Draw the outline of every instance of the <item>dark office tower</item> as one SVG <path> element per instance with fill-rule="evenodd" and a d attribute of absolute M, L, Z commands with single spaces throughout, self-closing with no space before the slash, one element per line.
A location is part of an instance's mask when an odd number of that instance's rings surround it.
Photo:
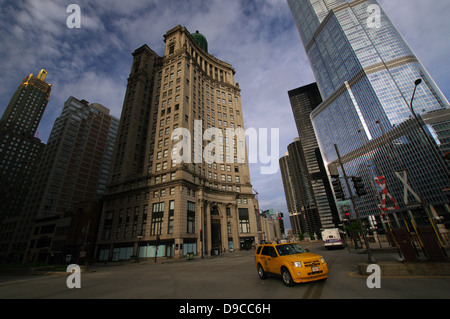
<path fill-rule="evenodd" d="M 430 220 L 440 216 L 449 216 L 448 195 L 449 185 L 448 164 L 444 162 L 442 151 L 448 150 L 448 143 L 442 130 L 448 130 L 448 117 L 436 120 L 434 113 L 440 111 L 445 114 L 449 103 L 425 68 L 412 51 L 375 0 L 357 0 L 348 2 L 339 0 L 287 0 L 298 29 L 319 88 L 323 102 L 312 111 L 311 118 L 325 164 L 329 171 L 339 165 L 335 145 L 339 151 L 348 176 L 361 177 L 369 194 L 357 197 L 355 201 L 360 215 L 363 219 L 373 216 L 379 219 L 380 211 L 389 214 L 392 220 L 413 218 L 417 223 Z M 421 197 L 420 203 L 409 193 L 404 196 L 405 185 L 398 177 L 407 174 L 407 185 Z M 389 192 L 389 198 L 383 202 L 380 191 Z M 346 193 L 355 192 L 343 183 Z M 342 170 L 335 170 L 343 177 Z"/>
<path fill-rule="evenodd" d="M 105 197 L 97 245 L 97 258 L 101 260 L 129 259 L 131 255 L 153 259 L 157 248 L 157 256 L 181 258 L 188 254 L 207 255 L 244 248 L 257 244 L 259 239 L 256 220 L 257 204 L 251 186 L 247 158 L 243 141 L 226 135 L 227 130 L 244 129 L 240 87 L 234 80 L 235 70 L 231 65 L 218 59 L 209 53 L 206 38 L 198 32 L 191 34 L 185 27 L 177 26 L 164 34 L 165 44 L 164 56 L 160 57 L 146 45 L 135 50 L 123 107 L 113 159 L 113 167 Z M 216 142 L 214 152 L 218 157 L 211 161 L 204 160 L 211 140 Z M 177 160 L 182 155 L 183 161 Z"/>
<path fill-rule="evenodd" d="M 31 74 L 24 79 L 14 94 L 0 121 L 0 261 L 6 261 L 17 226 L 20 225 L 20 216 L 30 189 L 31 182 L 45 145 L 40 139 L 34 136 L 49 99 L 51 84 L 45 83 L 46 71 L 41 69 L 37 78 Z"/>
<path fill-rule="evenodd" d="M 314 191 L 310 179 L 306 160 L 301 141 L 297 137 L 292 144 L 288 144 L 289 162 L 289 168 L 292 178 L 292 183 L 293 185 L 297 211 L 300 219 L 299 223 L 301 226 L 302 233 L 309 235 L 319 234 L 322 227 L 318 210 L 314 195 Z"/>
<path fill-rule="evenodd" d="M 316 228 L 319 228 L 317 211 L 313 202 L 311 189 L 310 189 L 306 179 L 305 180 L 306 169 L 301 151 L 300 141 L 297 139 L 288 146 L 289 152 L 286 152 L 284 157 L 280 158 L 280 167 L 287 205 L 291 224 L 293 228 L 293 233 L 297 235 L 302 234 L 313 234 Z"/>
<path fill-rule="evenodd" d="M 320 150 L 310 117 L 311 113 L 322 101 L 317 85 L 314 83 L 309 85 L 292 90 L 288 92 L 289 97 L 295 120 L 299 136 L 300 143 L 298 143 L 299 151 L 302 155 L 301 160 L 303 160 L 304 174 L 305 183 L 307 183 L 310 191 L 313 204 L 311 206 L 317 210 L 319 221 L 314 218 L 311 219 L 317 234 L 320 228 L 335 228 L 339 222 L 339 218 L 333 194 L 331 188 L 328 175 L 321 156 Z"/>
<path fill-rule="evenodd" d="M 24 136 L 33 137 L 35 134 L 43 114 L 48 102 L 51 89 L 51 85 L 45 82 L 47 71 L 42 69 L 36 78 L 31 74 L 23 80 L 19 87 L 14 94 L 0 121 L 0 132 L 6 131 L 13 132 Z"/>
<path fill-rule="evenodd" d="M 56 119 L 47 143 L 46 149 L 39 164 L 39 169 L 33 183 L 34 190 L 30 195 L 30 211 L 35 213 L 36 218 L 48 217 L 62 214 L 72 207 L 73 203 L 90 200 L 95 201 L 100 199 L 106 189 L 114 142 L 117 134 L 118 120 L 109 114 L 109 109 L 97 103 L 91 103 L 71 97 L 65 103 L 60 116 Z"/>
<path fill-rule="evenodd" d="M 109 109 L 97 103 L 91 103 L 71 97 L 65 103 L 60 116 L 56 119 L 33 181 L 25 207 L 21 224 L 17 231 L 15 253 L 23 253 L 20 243 L 27 242 L 31 234 L 31 240 L 27 251 L 26 260 L 45 262 L 51 253 L 54 258 L 61 254 L 74 205 L 81 202 L 98 202 L 105 191 L 118 124 L 118 120 L 109 114 Z M 43 220 L 55 222 L 43 225 Z"/>
<path fill-rule="evenodd" d="M 38 126 L 49 99 L 51 88 L 51 84 L 46 84 L 45 79 L 47 72 L 41 69 L 37 78 L 31 74 L 23 80 L 11 99 L 0 121 L 0 224 L 4 217 L 17 215 L 21 210 L 29 188 L 33 172 L 44 145 L 39 139 L 34 137 Z"/>
<path fill-rule="evenodd" d="M 294 235 L 295 234 L 305 233 L 304 226 L 300 217 L 300 211 L 297 207 L 299 202 L 296 197 L 292 171 L 290 167 L 289 157 L 289 153 L 287 151 L 284 156 L 280 158 L 279 162 L 286 202 L 290 220 Z"/>

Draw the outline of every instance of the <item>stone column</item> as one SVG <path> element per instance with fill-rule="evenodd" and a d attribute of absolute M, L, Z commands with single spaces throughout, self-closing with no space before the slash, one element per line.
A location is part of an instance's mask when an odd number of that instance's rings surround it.
<path fill-rule="evenodd" d="M 199 216 L 196 231 L 198 235 L 197 246 L 197 255 L 199 256 L 203 256 L 204 254 L 204 238 L 205 218 L 205 204 L 204 200 L 200 199 L 198 199 L 197 204 L 198 202 Z"/>
<path fill-rule="evenodd" d="M 206 255 L 210 255 L 211 251 L 211 240 L 212 242 L 211 233 L 211 204 L 213 204 L 209 201 L 206 201 L 205 214 L 206 222 L 204 232 L 206 231 L 205 235 L 206 233 L 204 244 L 204 251 Z"/>
<path fill-rule="evenodd" d="M 222 253 L 228 252 L 228 237 L 227 224 L 226 207 L 227 205 L 222 203 L 220 206 L 221 207 L 219 211 L 220 211 L 221 229 L 221 236 L 222 248 L 221 246 Z"/>
<path fill-rule="evenodd" d="M 233 245 L 234 251 L 239 250 L 240 250 L 239 226 L 239 224 L 238 208 L 236 204 L 231 204 L 230 208 L 231 218 L 231 233 L 233 240 Z"/>

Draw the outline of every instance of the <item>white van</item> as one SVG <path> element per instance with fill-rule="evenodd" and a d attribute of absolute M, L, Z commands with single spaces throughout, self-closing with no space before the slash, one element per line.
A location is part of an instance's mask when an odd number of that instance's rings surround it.
<path fill-rule="evenodd" d="M 343 231 L 337 228 L 333 228 L 331 229 L 324 229 L 322 232 L 322 237 L 324 245 L 325 248 L 329 249 L 333 247 L 345 247 L 346 245 L 345 235 Z"/>

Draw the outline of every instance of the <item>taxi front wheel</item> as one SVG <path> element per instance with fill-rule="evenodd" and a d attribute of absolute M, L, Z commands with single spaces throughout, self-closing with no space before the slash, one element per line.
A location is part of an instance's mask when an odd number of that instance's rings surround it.
<path fill-rule="evenodd" d="M 286 286 L 291 287 L 295 285 L 295 282 L 294 282 L 290 273 L 288 269 L 283 267 L 281 273 L 283 282 Z"/>
<path fill-rule="evenodd" d="M 267 277 L 267 275 L 263 268 L 261 264 L 258 264 L 258 274 L 261 279 L 266 279 Z"/>

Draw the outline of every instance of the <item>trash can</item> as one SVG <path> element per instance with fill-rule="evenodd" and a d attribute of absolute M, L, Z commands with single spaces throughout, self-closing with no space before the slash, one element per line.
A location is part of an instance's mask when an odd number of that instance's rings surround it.
<path fill-rule="evenodd" d="M 194 259 L 194 254 L 192 253 L 187 253 L 187 260 L 189 260 L 189 261 Z"/>

